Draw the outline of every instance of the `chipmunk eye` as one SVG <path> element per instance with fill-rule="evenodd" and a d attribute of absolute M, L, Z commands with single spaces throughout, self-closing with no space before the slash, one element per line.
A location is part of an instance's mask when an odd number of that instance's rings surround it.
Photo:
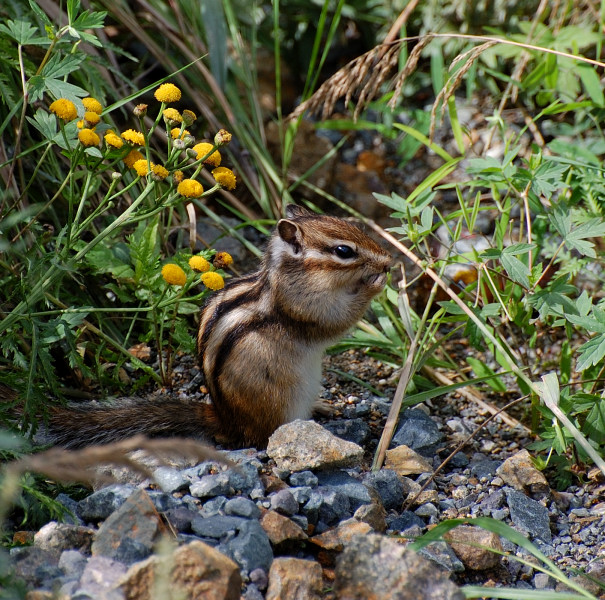
<path fill-rule="evenodd" d="M 345 259 L 353 258 L 357 256 L 356 252 L 349 246 L 345 245 L 338 245 L 332 249 L 334 254 L 340 258 Z"/>

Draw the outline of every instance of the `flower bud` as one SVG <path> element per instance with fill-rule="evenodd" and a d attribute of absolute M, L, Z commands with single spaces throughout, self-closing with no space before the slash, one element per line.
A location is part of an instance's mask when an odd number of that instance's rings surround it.
<path fill-rule="evenodd" d="M 148 105 L 146 104 L 137 104 L 133 110 L 133 114 L 137 117 L 141 118 L 146 116 L 147 112 Z"/>
<path fill-rule="evenodd" d="M 228 144 L 232 138 L 232 134 L 224 129 L 220 129 L 215 136 L 214 141 L 214 145 L 218 147 Z"/>

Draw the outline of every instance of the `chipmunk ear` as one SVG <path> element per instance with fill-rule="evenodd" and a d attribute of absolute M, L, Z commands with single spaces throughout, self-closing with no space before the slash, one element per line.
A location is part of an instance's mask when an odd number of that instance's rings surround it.
<path fill-rule="evenodd" d="M 301 250 L 302 244 L 302 234 L 298 225 L 293 221 L 286 219 L 282 219 L 277 224 L 277 230 L 280 238 L 290 246 L 294 252 L 294 254 L 298 254 Z"/>
<path fill-rule="evenodd" d="M 290 204 L 285 207 L 286 218 L 292 218 L 311 217 L 316 216 L 315 214 L 303 207 L 295 204 Z"/>

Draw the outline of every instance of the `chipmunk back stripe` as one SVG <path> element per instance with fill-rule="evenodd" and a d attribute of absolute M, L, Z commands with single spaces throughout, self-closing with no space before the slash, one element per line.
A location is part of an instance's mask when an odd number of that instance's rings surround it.
<path fill-rule="evenodd" d="M 239 323 L 228 332 L 224 337 L 222 342 L 218 348 L 214 362 L 212 376 L 207 382 L 210 389 L 210 393 L 217 411 L 224 419 L 227 405 L 224 401 L 219 380 L 222 374 L 224 366 L 235 346 L 243 340 L 248 334 L 257 332 L 273 325 L 273 321 L 268 321 L 264 318 L 254 318 L 246 322 Z"/>
<path fill-rule="evenodd" d="M 236 307 L 257 301 L 262 293 L 263 288 L 263 284 L 253 285 L 261 280 L 261 273 L 257 272 L 245 277 L 241 278 L 224 288 L 224 290 L 218 297 L 214 295 L 208 305 L 202 310 L 202 320 L 200 324 L 200 331 L 198 337 L 198 349 L 201 353 L 208 344 L 208 340 L 213 331 L 215 326 L 220 319 Z M 212 307 L 214 301 L 214 310 L 208 319 L 204 322 L 205 314 L 206 310 Z"/>

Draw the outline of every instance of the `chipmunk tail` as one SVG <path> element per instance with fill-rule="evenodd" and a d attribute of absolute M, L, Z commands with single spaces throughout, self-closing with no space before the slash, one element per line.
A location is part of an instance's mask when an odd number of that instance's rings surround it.
<path fill-rule="evenodd" d="M 185 437 L 209 441 L 218 433 L 219 427 L 217 417 L 213 406 L 202 402 L 169 398 L 154 400 L 139 398 L 128 398 L 113 402 L 90 402 L 83 405 L 75 404 L 59 407 L 53 407 L 50 412 L 47 435 L 50 443 L 72 449 L 97 444 L 104 444 L 126 439 L 135 435 L 142 434 L 150 438 L 167 437 Z"/>

